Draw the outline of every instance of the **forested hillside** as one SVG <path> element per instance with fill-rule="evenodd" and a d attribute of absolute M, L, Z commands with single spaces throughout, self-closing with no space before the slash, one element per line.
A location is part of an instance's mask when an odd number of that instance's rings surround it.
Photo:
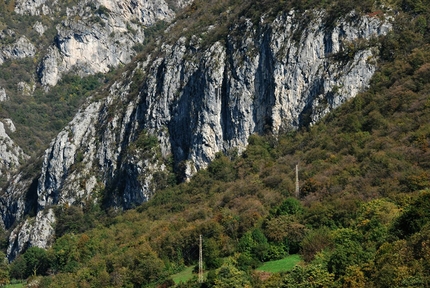
<path fill-rule="evenodd" d="M 85 101 L 76 113 L 69 109 L 73 119 L 51 140 L 42 157 L 35 156 L 20 162 L 17 153 L 9 153 L 11 161 L 6 161 L 5 167 L 35 163 L 6 176 L 7 180 L 0 198 L 0 215 L 5 229 L 10 230 L 7 258 L 11 261 L 28 247 L 49 248 L 55 236 L 56 216 L 54 210 L 57 205 L 82 206 L 93 203 L 107 209 L 130 209 L 150 200 L 160 189 L 189 179 L 216 158 L 217 153 L 244 152 L 252 134 L 277 136 L 281 133 L 315 124 L 330 112 L 369 87 L 371 78 L 377 70 L 381 39 L 392 30 L 394 10 L 371 1 L 354 4 L 348 1 L 326 3 L 277 1 L 252 2 L 234 1 L 195 1 L 189 7 L 184 0 L 174 19 L 169 4 L 162 0 L 143 0 L 120 3 L 115 1 L 82 0 L 65 9 L 67 13 L 56 26 L 57 36 L 38 66 L 38 75 L 41 87 L 64 99 L 75 98 L 65 87 L 77 92 Z M 46 2 L 50 5 L 17 0 L 14 8 L 17 14 L 25 4 L 25 11 L 53 9 L 59 12 L 57 2 Z M 102 74 L 91 78 L 66 77 L 67 73 L 75 71 L 81 76 L 97 72 L 105 72 L 119 63 L 128 63 L 110 74 L 106 84 Z M 54 104 L 57 120 L 64 112 L 63 102 L 47 97 Z M 129 48 L 136 44 L 142 52 L 133 59 Z M 43 96 L 35 91 L 34 95 L 51 111 Z M 3 144 L 0 151 L 10 151 L 10 145 Z M 66 116 L 56 126 L 68 121 Z M 146 23 L 156 19 L 168 21 Z M 21 37 L 17 44 L 27 42 Z M 10 51 L 7 45 L 2 53 Z M 25 101 L 17 107 L 26 107 Z"/>
<path fill-rule="evenodd" d="M 205 270 L 209 271 L 203 284 L 198 282 L 197 277 L 177 287 L 430 287 L 430 29 L 430 1 L 378 1 L 362 1 L 359 7 L 350 1 L 336 1 L 345 10 L 317 1 L 294 1 L 260 1 L 245 11 L 250 15 L 261 8 L 276 7 L 272 13 L 282 13 L 290 9 L 329 8 L 332 14 L 348 12 L 352 7 L 379 18 L 381 7 L 390 6 L 394 14 L 393 31 L 379 40 L 380 56 L 369 61 L 378 61 L 378 68 L 371 81 L 370 88 L 332 112 L 314 125 L 284 131 L 280 134 L 252 135 L 244 152 L 240 156 L 235 150 L 218 154 L 206 170 L 201 170 L 186 183 L 178 184 L 172 179 L 146 203 L 125 212 L 91 202 L 78 206 L 60 205 L 55 208 L 57 219 L 52 247 L 47 250 L 31 247 L 10 264 L 3 263 L 0 277 L 4 284 L 11 279 L 25 279 L 39 287 L 169 287 L 175 285 L 170 276 L 198 262 L 198 236 L 203 235 L 203 255 Z M 263 276 L 254 270 L 266 261 L 283 258 L 290 254 L 300 254 L 303 260 L 291 271 Z M 295 166 L 299 165 L 300 195 L 295 195 Z M 143 138 L 145 152 L 151 151 L 151 138 Z"/>

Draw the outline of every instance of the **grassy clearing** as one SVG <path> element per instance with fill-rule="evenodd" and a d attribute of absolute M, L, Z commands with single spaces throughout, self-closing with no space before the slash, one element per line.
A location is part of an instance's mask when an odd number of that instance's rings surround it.
<path fill-rule="evenodd" d="M 184 270 L 176 274 L 172 275 L 172 277 L 173 281 L 177 284 L 182 283 L 180 282 L 184 283 L 192 279 L 193 275 L 192 271 L 193 271 L 194 266 L 189 266 L 191 267 L 188 267 Z"/>
<path fill-rule="evenodd" d="M 25 282 L 22 282 L 20 283 L 9 284 L 4 287 L 6 288 L 21 288 L 25 287 Z"/>
<path fill-rule="evenodd" d="M 256 269 L 258 271 L 269 272 L 274 273 L 287 271 L 292 269 L 296 264 L 302 260 L 300 256 L 301 255 L 296 254 L 295 255 L 291 255 L 283 259 L 272 261 L 267 262 L 263 264 L 263 265 Z"/>
<path fill-rule="evenodd" d="M 194 277 L 198 278 L 198 274 L 193 274 L 194 265 L 190 267 L 187 267 L 186 269 L 178 273 L 171 276 L 171 277 L 176 284 L 185 283 L 190 280 Z M 205 271 L 203 274 L 203 278 L 206 279 L 207 277 L 208 271 Z"/>
<path fill-rule="evenodd" d="M 287 257 L 283 259 L 273 261 L 265 262 L 263 265 L 256 269 L 257 271 L 275 273 L 280 272 L 284 272 L 290 270 L 298 263 L 302 260 L 300 255 L 294 254 Z M 193 278 L 193 277 L 198 275 L 192 273 L 194 266 L 191 266 L 178 273 L 173 275 L 172 276 L 173 281 L 177 284 L 186 282 Z M 206 272 L 204 276 L 206 277 Z"/>

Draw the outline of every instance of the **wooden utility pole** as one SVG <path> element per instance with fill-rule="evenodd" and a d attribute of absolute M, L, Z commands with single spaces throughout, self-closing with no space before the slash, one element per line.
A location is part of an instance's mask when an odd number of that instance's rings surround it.
<path fill-rule="evenodd" d="M 298 194 L 300 194 L 299 181 L 298 171 L 299 167 L 298 169 L 298 164 L 296 164 L 296 174 L 295 189 L 295 195 L 298 199 L 300 195 Z"/>
<path fill-rule="evenodd" d="M 202 236 L 200 233 L 199 240 L 199 268 L 198 281 L 199 283 L 203 283 L 203 264 L 202 247 Z"/>

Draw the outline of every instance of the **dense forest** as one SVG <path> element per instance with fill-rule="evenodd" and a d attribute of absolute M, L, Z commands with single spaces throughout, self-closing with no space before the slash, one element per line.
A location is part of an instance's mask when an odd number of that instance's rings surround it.
<path fill-rule="evenodd" d="M 10 264 L 2 262 L 0 281 L 7 284 L 11 279 L 25 279 L 39 287 L 169 287 L 175 285 L 171 276 L 189 266 L 197 266 L 199 234 L 203 236 L 204 266 L 207 273 L 204 283 L 198 283 L 197 277 L 177 287 L 430 287 L 430 120 L 430 1 L 403 0 L 388 4 L 396 10 L 393 31 L 381 39 L 379 64 L 369 89 L 327 116 L 318 124 L 295 131 L 286 131 L 280 135 L 253 135 L 245 152 L 239 156 L 235 150 L 217 157 L 206 170 L 199 171 L 188 183 L 175 184 L 173 174 L 167 188 L 157 192 L 152 200 L 124 213 L 89 202 L 83 207 L 67 206 L 57 207 L 56 238 L 48 250 L 32 247 Z M 375 13 L 373 1 L 361 1 L 360 7 L 347 0 L 335 2 L 347 8 L 336 9 L 322 1 L 259 1 L 245 12 L 250 15 L 261 6 L 275 4 L 277 14 L 289 9 L 307 9 L 318 3 L 333 13 L 345 13 L 344 9 L 356 8 L 365 13 Z M 290 271 L 262 276 L 254 270 L 266 261 L 284 258 L 291 254 L 301 254 L 302 261 Z M 295 193 L 295 165 L 299 167 L 300 194 Z M 154 144 L 147 147 L 156 154 Z"/>

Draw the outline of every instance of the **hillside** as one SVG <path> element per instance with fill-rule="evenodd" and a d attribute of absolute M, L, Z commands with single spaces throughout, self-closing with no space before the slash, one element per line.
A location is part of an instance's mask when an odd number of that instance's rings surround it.
<path fill-rule="evenodd" d="M 387 61 L 382 62 L 369 91 L 359 95 L 310 128 L 281 135 L 276 139 L 272 136 L 252 136 L 243 155 L 218 155 L 208 168 L 197 173 L 190 182 L 157 192 L 153 199 L 136 209 L 121 213 L 110 210 L 106 215 L 95 207 L 78 208 L 63 206 L 58 211 L 57 235 L 61 236 L 48 251 L 32 247 L 11 265 L 11 275 L 18 277 L 31 275 L 32 269 L 22 270 L 34 256 L 38 254 L 37 274 L 56 273 L 41 280 L 42 287 L 72 287 L 90 285 L 97 287 L 147 286 L 170 285 L 168 277 L 188 265 L 195 265 L 198 258 L 198 235 L 203 234 L 205 267 L 210 271 L 205 287 L 243 286 L 256 287 L 295 287 L 315 285 L 319 287 L 424 287 L 429 280 L 429 194 L 429 109 L 426 85 L 421 73 L 426 69 L 426 44 L 418 47 L 403 47 Z M 274 275 L 263 283 L 253 271 L 262 261 L 280 258 L 288 254 L 298 252 L 303 255 L 305 262 L 288 273 Z M 294 192 L 294 165 L 299 162 L 301 187 L 299 200 L 291 197 Z M 202 287 L 193 280 L 182 287 Z M 411 64 L 416 60 L 418 54 L 423 61 L 414 68 Z M 388 40 L 383 45 L 391 45 L 393 39 L 406 36 L 401 34 Z M 399 90 L 409 92 L 406 100 Z M 407 88 L 421 86 L 413 91 Z M 378 75 L 388 76 L 382 80 Z"/>
<path fill-rule="evenodd" d="M 247 139 L 248 146 L 239 154 L 233 149 L 218 152 L 207 168 L 197 171 L 187 183 L 176 184 L 171 174 L 156 179 L 164 182 L 148 202 L 125 212 L 108 205 L 112 195 L 99 190 L 103 202 L 86 201 L 80 207 L 61 202 L 53 210 L 56 216 L 55 239 L 48 250 L 32 247 L 7 266 L 11 278 L 26 278 L 35 274 L 44 277 L 31 277 L 42 287 L 152 287 L 173 285 L 169 277 L 190 265 L 196 265 L 198 258 L 198 236 L 202 234 L 205 266 L 209 272 L 207 282 L 199 285 L 195 279 L 181 286 L 187 287 L 427 287 L 430 282 L 430 212 L 430 149 L 430 100 L 429 95 L 430 43 L 428 24 L 430 14 L 428 2 L 403 1 L 390 4 L 397 10 L 391 31 L 373 43 L 378 48 L 377 67 L 366 90 L 353 97 L 318 121 L 312 122 L 309 115 L 303 115 L 309 122 L 295 127 L 286 127 L 277 132 L 263 128 L 260 135 L 252 134 Z M 289 272 L 274 275 L 263 281 L 254 270 L 261 262 L 280 258 L 299 252 L 305 261 Z M 159 152 L 156 138 L 144 133 L 128 149 L 141 149 L 142 155 Z M 299 163 L 300 194 L 295 198 L 295 166 Z M 259 1 L 255 8 L 273 3 Z M 378 11 L 369 10 L 361 12 L 378 15 Z M 348 57 L 347 50 L 337 56 Z M 83 159 L 76 164 L 84 165 Z"/>
<path fill-rule="evenodd" d="M 280 133 L 314 124 L 331 111 L 369 87 L 370 80 L 377 68 L 381 38 L 391 30 L 394 12 L 390 9 L 378 10 L 365 1 L 355 6 L 348 2 L 303 6 L 299 3 L 276 1 L 243 3 L 234 1 L 199 2 L 195 1 L 167 25 L 161 23 L 145 30 L 153 35 L 152 41 L 142 43 L 142 52 L 127 65 L 112 74 L 111 80 L 91 95 L 69 123 L 58 134 L 35 164 L 28 168 L 33 174 L 18 174 L 8 182 L 0 207 L 3 222 L 6 229 L 12 229 L 7 254 L 10 261 L 29 246 L 48 248 L 55 237 L 56 217 L 55 206 L 68 205 L 82 207 L 92 202 L 104 209 L 131 209 L 150 199 L 161 189 L 189 179 L 215 159 L 217 154 L 243 153 L 252 134 L 273 134 L 276 138 Z"/>

